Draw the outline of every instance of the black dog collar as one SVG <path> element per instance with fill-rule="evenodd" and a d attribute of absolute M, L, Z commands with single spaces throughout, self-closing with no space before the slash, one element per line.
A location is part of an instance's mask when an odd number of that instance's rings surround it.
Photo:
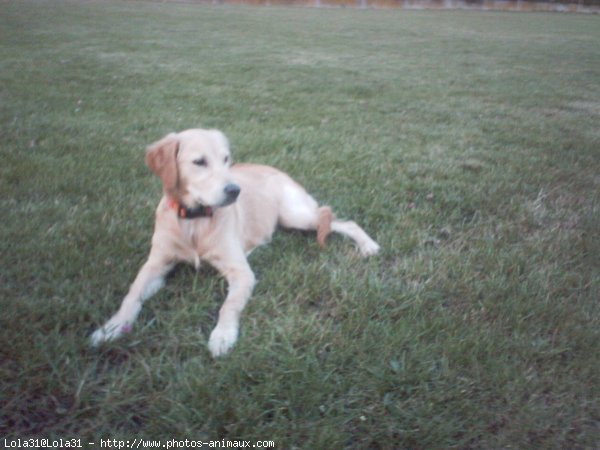
<path fill-rule="evenodd" d="M 192 219 L 204 217 L 212 217 L 213 213 L 212 207 L 200 205 L 194 208 L 188 208 L 182 205 L 173 199 L 169 199 L 169 206 L 176 211 L 178 217 L 185 219 Z"/>

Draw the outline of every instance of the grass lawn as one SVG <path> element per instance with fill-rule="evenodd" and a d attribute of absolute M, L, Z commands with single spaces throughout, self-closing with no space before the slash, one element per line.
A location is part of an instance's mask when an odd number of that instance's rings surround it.
<path fill-rule="evenodd" d="M 23 1 L 0 3 L 0 203 L 0 438 L 81 438 L 84 448 L 99 448 L 99 439 L 271 440 L 281 449 L 599 448 L 600 433 L 600 17 L 586 15 L 236 7 L 124 1 Z M 249 258 L 259 282 L 242 319 L 241 338 L 231 354 L 214 361 L 205 346 L 227 287 L 211 268 L 178 267 L 163 290 L 147 303 L 131 335 L 96 350 L 86 345 L 89 334 L 115 311 L 147 254 L 161 182 L 143 165 L 144 147 L 169 132 L 200 126 L 221 128 L 230 138 L 236 160 L 272 164 L 288 172 L 341 217 L 354 219 L 383 246 L 380 256 L 362 261 L 349 241 L 334 236 L 322 251 L 312 235 L 283 231 Z"/>

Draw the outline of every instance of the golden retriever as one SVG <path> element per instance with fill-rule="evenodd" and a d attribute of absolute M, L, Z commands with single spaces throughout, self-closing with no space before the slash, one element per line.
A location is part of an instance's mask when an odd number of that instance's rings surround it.
<path fill-rule="evenodd" d="M 267 243 L 278 225 L 289 228 L 316 231 L 318 242 L 323 246 L 327 236 L 332 230 L 354 239 L 362 255 L 367 256 L 377 253 L 380 247 L 354 222 L 336 220 L 329 206 L 320 207 L 304 188 L 284 173 L 272 167 L 250 164 L 232 164 L 228 141 L 222 132 L 215 130 L 191 129 L 176 134 L 172 133 L 147 148 L 146 162 L 152 171 L 162 179 L 163 195 L 156 211 L 155 226 L 149 258 L 139 272 L 116 314 L 91 335 L 91 344 L 96 345 L 116 338 L 130 330 L 145 301 L 163 285 L 165 276 L 177 262 L 189 262 L 199 267 L 201 259 L 215 267 L 228 281 L 228 294 L 219 312 L 218 321 L 209 338 L 208 347 L 214 358 L 227 353 L 237 340 L 240 316 L 253 290 L 255 279 L 246 257 L 256 246 Z"/>

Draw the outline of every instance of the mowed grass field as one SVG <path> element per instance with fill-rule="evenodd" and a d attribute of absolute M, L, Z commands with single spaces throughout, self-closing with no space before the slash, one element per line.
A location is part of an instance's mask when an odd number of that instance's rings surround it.
<path fill-rule="evenodd" d="M 281 449 L 491 449 L 510 448 L 591 449 L 600 447 L 600 17 L 586 15 L 263 8 L 136 2 L 7 1 L 0 4 L 0 205 L 0 438 L 82 438 L 84 444 L 105 439 L 271 440 Z M 313 235 L 283 231 L 249 257 L 259 283 L 243 316 L 240 340 L 230 355 L 213 361 L 205 346 L 228 286 L 211 268 L 178 267 L 164 290 L 147 302 L 132 334 L 96 350 L 88 347 L 89 334 L 115 312 L 148 252 L 160 182 L 143 164 L 144 148 L 167 133 L 197 126 L 220 128 L 230 137 L 235 160 L 271 164 L 287 171 L 340 217 L 355 219 L 381 244 L 381 255 L 361 260 L 350 241 L 334 236 L 322 251 Z"/>

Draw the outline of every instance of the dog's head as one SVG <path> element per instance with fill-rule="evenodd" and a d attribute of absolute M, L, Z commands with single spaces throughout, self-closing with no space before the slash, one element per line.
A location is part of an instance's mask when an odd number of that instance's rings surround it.
<path fill-rule="evenodd" d="M 236 201 L 240 191 L 239 186 L 232 181 L 230 174 L 231 157 L 228 141 L 224 134 L 217 130 L 192 129 L 178 133 L 173 133 L 147 147 L 146 162 L 152 171 L 161 178 L 165 192 L 168 196 L 187 207 L 192 208 L 199 206 L 214 207 L 226 206 Z"/>

